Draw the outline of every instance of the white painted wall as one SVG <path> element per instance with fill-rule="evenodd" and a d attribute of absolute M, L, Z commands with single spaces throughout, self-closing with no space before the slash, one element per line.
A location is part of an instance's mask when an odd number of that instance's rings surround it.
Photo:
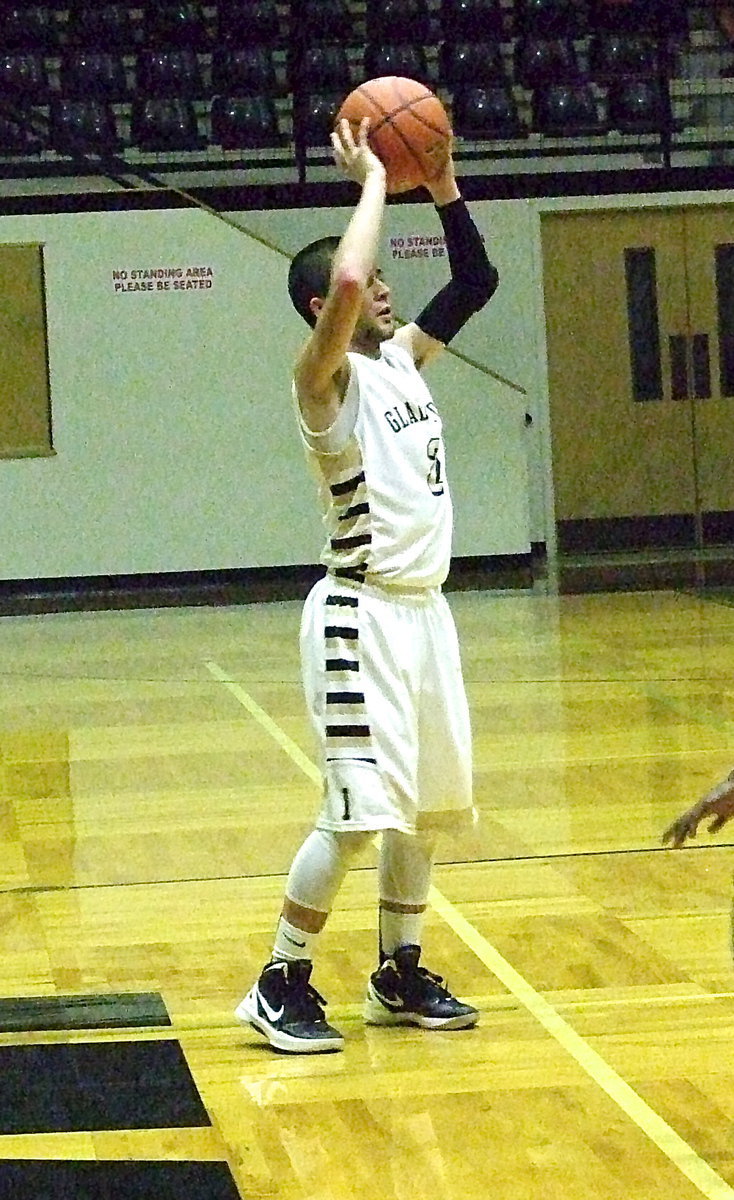
<path fill-rule="evenodd" d="M 289 401 L 290 365 L 306 330 L 285 299 L 288 256 L 313 237 L 342 230 L 350 210 L 309 209 L 238 214 L 243 225 L 275 245 L 275 250 L 197 210 L 1 217 L 0 242 L 45 242 L 55 458 L 0 462 L 0 578 L 34 578 L 283 565 L 317 561 L 322 541 L 312 482 L 305 468 Z M 472 206 L 502 278 L 497 296 L 455 340 L 462 359 L 448 353 L 427 374 L 447 425 L 448 459 L 457 512 L 456 555 L 524 552 L 531 541 L 554 541 L 540 233 L 543 212 L 571 209 L 665 206 L 730 202 L 734 193 L 693 194 L 481 202 Z M 392 258 L 391 239 L 439 233 L 432 205 L 388 205 L 381 262 L 401 316 L 409 320 L 446 278 L 446 260 Z M 191 264 L 213 267 L 213 287 L 206 291 L 114 294 L 112 270 Z M 504 377 L 526 391 L 503 385 L 489 371 Z M 533 428 L 524 429 L 524 411 L 533 414 Z"/>
<path fill-rule="evenodd" d="M 0 241 L 44 241 L 55 458 L 0 462 L 0 577 L 11 578 L 188 570 L 301 561 L 319 531 L 310 504 L 304 503 L 305 474 L 301 469 L 298 443 L 286 402 L 286 359 L 298 340 L 280 302 L 286 266 L 279 258 L 199 211 L 6 217 L 0 220 Z M 210 265 L 214 273 L 212 290 L 115 295 L 112 270 L 179 265 Z"/>
<path fill-rule="evenodd" d="M 198 210 L 0 217 L 0 242 L 44 242 L 55 458 L 0 462 L 0 579 L 217 569 L 316 562 L 323 540 L 312 480 L 306 470 L 290 403 L 290 367 L 306 328 L 289 306 L 286 289 L 287 258 Z M 458 504 L 456 554 L 489 554 L 527 550 L 527 482 L 515 393 L 454 358 L 438 367 L 432 375 L 448 428 L 453 490 Z M 204 291 L 114 292 L 113 271 L 190 265 L 212 267 L 212 287 Z"/>

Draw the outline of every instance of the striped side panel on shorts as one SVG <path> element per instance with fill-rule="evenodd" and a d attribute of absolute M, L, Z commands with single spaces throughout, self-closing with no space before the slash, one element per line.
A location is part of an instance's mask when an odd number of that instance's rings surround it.
<path fill-rule="evenodd" d="M 366 708 L 365 695 L 359 680 L 359 598 L 329 594 L 326 599 L 326 606 L 336 611 L 329 614 L 324 629 L 326 680 L 326 716 L 325 731 L 327 760 L 358 759 L 362 761 L 374 762 L 370 727 Z"/>

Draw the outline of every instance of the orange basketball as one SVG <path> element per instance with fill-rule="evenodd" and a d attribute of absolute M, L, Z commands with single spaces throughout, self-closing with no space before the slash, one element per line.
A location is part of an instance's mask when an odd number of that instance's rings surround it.
<path fill-rule="evenodd" d="M 371 118 L 368 139 L 371 148 L 384 164 L 387 175 L 387 191 L 392 194 L 409 190 L 438 177 L 442 172 L 450 152 L 451 128 L 447 112 L 439 99 L 427 86 L 412 79 L 398 76 L 383 76 L 364 82 L 346 97 L 337 115 L 337 122 L 347 118 L 355 136 L 363 117 Z"/>

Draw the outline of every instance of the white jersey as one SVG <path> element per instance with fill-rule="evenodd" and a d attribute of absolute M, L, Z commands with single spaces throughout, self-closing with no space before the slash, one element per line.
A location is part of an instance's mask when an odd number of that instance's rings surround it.
<path fill-rule="evenodd" d="M 338 577 L 396 587 L 429 588 L 442 585 L 450 565 L 452 529 L 452 505 L 446 478 L 441 420 L 435 403 L 409 352 L 389 341 L 382 344 L 379 358 L 349 352 L 351 375 L 346 395 L 335 423 L 321 434 L 309 430 L 300 422 L 309 460 L 317 476 L 328 537 L 321 561 Z"/>

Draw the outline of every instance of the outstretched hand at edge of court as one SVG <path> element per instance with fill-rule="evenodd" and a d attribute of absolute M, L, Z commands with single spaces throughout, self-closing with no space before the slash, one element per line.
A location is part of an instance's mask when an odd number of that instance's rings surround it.
<path fill-rule="evenodd" d="M 664 844 L 670 843 L 673 848 L 681 848 L 688 838 L 695 838 L 700 824 L 709 818 L 713 818 L 708 826 L 708 832 L 718 832 L 734 815 L 734 770 L 727 778 L 715 786 L 699 801 L 675 820 L 663 833 L 662 840 Z"/>

